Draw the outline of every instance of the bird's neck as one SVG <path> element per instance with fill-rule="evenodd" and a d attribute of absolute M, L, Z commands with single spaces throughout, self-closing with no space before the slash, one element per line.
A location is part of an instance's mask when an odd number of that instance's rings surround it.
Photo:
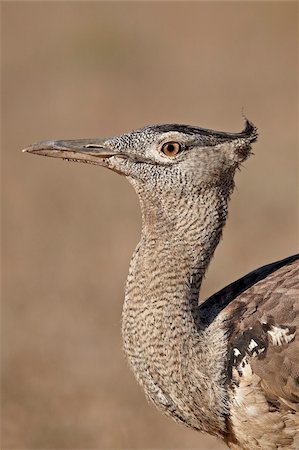
<path fill-rule="evenodd" d="M 187 425 L 217 434 L 216 430 L 224 426 L 221 419 L 215 413 L 217 401 L 225 408 L 224 393 L 217 391 L 224 368 L 220 367 L 225 344 L 222 338 L 222 329 L 218 326 L 217 336 L 205 329 L 198 314 L 198 299 L 200 287 L 204 274 L 221 236 L 221 232 L 226 219 L 228 195 L 217 188 L 191 194 L 187 197 L 182 195 L 175 199 L 163 201 L 163 196 L 154 200 L 160 203 L 149 207 L 149 199 L 144 202 L 141 196 L 141 204 L 143 219 L 142 237 L 131 261 L 127 284 L 123 316 L 123 331 L 124 347 L 137 378 L 156 405 Z M 194 404 L 194 395 L 198 396 Z"/>

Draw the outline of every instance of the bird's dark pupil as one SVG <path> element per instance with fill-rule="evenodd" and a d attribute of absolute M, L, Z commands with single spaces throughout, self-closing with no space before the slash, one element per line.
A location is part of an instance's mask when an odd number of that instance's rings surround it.
<path fill-rule="evenodd" d="M 169 144 L 168 146 L 168 150 L 169 152 L 173 152 L 174 150 L 174 145 L 173 144 Z"/>

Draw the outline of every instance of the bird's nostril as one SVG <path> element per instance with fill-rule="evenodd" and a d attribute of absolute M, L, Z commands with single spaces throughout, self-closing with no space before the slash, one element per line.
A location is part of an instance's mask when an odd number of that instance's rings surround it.
<path fill-rule="evenodd" d="M 94 144 L 88 144 L 86 145 L 82 146 L 85 148 L 104 148 L 103 146 Z"/>

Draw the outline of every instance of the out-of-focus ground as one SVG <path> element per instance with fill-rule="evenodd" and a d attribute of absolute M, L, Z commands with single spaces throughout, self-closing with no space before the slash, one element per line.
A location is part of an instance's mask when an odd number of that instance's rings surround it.
<path fill-rule="evenodd" d="M 100 168 L 21 154 L 20 149 L 33 142 L 44 139 L 89 137 L 113 135 L 151 123 L 172 122 L 188 123 L 228 131 L 239 131 L 243 125 L 241 110 L 259 127 L 260 136 L 252 157 L 237 176 L 237 188 L 230 206 L 230 218 L 203 287 L 202 297 L 207 295 L 258 266 L 296 252 L 298 241 L 298 142 L 297 138 L 298 102 L 297 70 L 298 4 L 289 2 L 162 3 L 40 2 L 2 2 L 2 132 L 3 227 L 2 420 L 2 449 L 224 449 L 218 441 L 175 424 L 148 404 L 127 366 L 121 347 L 120 324 L 124 285 L 130 256 L 138 240 L 140 229 L 140 214 L 136 196 L 125 179 Z"/>

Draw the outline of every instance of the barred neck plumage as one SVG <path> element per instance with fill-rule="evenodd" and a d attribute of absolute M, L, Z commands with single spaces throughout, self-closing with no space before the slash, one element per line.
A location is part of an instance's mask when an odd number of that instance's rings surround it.
<path fill-rule="evenodd" d="M 177 419 L 197 428 L 200 422 L 203 429 L 215 427 L 214 433 L 219 435 L 219 429 L 223 429 L 223 416 L 215 411 L 225 413 L 225 400 L 219 380 L 223 375 L 223 348 L 219 334 L 214 335 L 202 327 L 198 311 L 198 295 L 203 276 L 220 238 L 227 214 L 227 203 L 231 187 L 226 186 L 225 191 L 216 186 L 199 190 L 190 190 L 187 197 L 183 187 L 181 193 L 174 193 L 140 192 L 140 186 L 136 189 L 140 198 L 143 221 L 141 240 L 133 256 L 128 277 L 123 317 L 123 331 L 124 347 L 131 365 L 139 381 L 155 404 Z M 192 388 L 197 390 L 199 408 L 191 397 Z M 217 361 L 217 349 L 219 349 L 219 361 Z"/>

